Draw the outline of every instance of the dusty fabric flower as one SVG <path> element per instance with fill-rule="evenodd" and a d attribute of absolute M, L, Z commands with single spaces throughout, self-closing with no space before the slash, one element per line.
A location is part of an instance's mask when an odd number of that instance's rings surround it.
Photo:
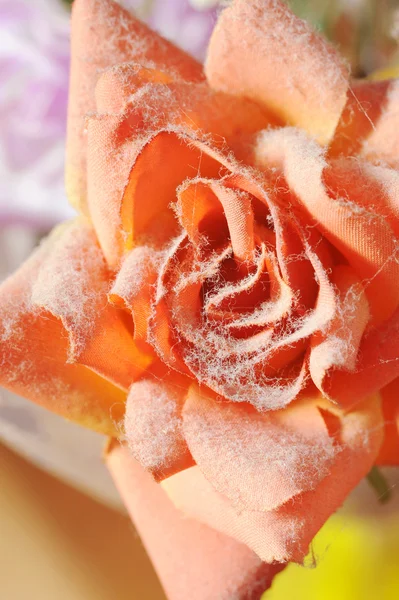
<path fill-rule="evenodd" d="M 399 192 L 397 107 L 399 98 L 397 81 L 351 82 L 347 68 L 333 49 L 278 0 L 234 0 L 220 17 L 210 43 L 205 72 L 197 62 L 162 39 L 109 0 L 76 0 L 73 15 L 71 91 L 68 122 L 67 181 L 69 198 L 83 216 L 57 229 L 32 257 L 1 289 L 1 383 L 70 418 L 114 436 L 122 433 L 133 455 L 152 473 L 182 511 L 250 548 L 252 574 L 259 558 L 266 563 L 301 562 L 315 533 L 376 461 L 394 463 L 398 457 L 399 318 L 398 205 Z"/>

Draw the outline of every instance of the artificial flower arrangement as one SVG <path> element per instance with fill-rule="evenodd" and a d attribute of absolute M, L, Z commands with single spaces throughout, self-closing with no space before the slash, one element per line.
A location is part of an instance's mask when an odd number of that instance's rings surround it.
<path fill-rule="evenodd" d="M 120 441 L 110 444 L 107 461 L 149 548 L 170 599 L 259 598 L 277 573 L 290 561 L 302 563 L 315 534 L 374 465 L 398 464 L 399 454 L 399 86 L 396 80 L 352 81 L 348 68 L 332 46 L 278 0 L 234 0 L 222 11 L 210 42 L 205 67 L 157 35 L 112 0 L 75 0 L 72 18 L 72 50 L 66 174 L 68 196 L 80 217 L 55 229 L 30 259 L 0 287 L 0 383 L 60 414 Z"/>

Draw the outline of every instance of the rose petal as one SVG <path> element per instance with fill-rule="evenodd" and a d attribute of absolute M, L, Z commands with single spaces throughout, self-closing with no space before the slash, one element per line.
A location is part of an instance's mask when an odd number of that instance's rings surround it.
<path fill-rule="evenodd" d="M 376 462 L 379 465 L 390 465 L 399 466 L 399 377 L 381 390 L 383 415 L 385 423 L 385 427 L 384 440 Z"/>
<path fill-rule="evenodd" d="M 132 454 L 146 470 L 151 472 L 155 479 L 160 480 L 193 465 L 193 460 L 189 451 L 183 435 L 181 413 L 190 381 L 177 373 L 162 373 L 167 383 L 160 378 L 154 379 L 147 378 L 133 384 L 128 395 L 124 423 L 126 439 L 129 449 Z"/>
<path fill-rule="evenodd" d="M 126 256 L 114 282 L 111 290 L 108 295 L 110 302 L 115 305 L 126 309 L 132 313 L 134 324 L 134 338 L 141 348 L 147 342 L 149 321 L 152 314 L 152 305 L 159 268 L 163 254 L 148 246 L 137 246 Z M 147 347 L 143 347 L 144 351 L 149 349 Z"/>
<path fill-rule="evenodd" d="M 335 448 L 317 403 L 308 401 L 279 411 L 260 413 L 245 404 L 217 401 L 191 386 L 183 411 L 184 434 L 191 452 L 198 466 L 217 491 L 225 496 L 233 506 L 240 510 L 268 511 L 278 507 L 302 492 L 316 488 L 320 481 L 328 476 L 339 449 Z"/>
<path fill-rule="evenodd" d="M 190 180 L 179 189 L 178 194 L 177 210 L 180 222 L 194 244 L 201 240 L 200 226 L 207 218 L 207 223 L 213 228 L 215 221 L 220 230 L 220 217 L 224 215 L 234 254 L 240 260 L 248 260 L 252 259 L 255 244 L 254 235 L 254 218 L 251 200 L 248 194 L 225 186 L 217 180 L 196 179 Z M 208 232 L 204 226 L 203 236 Z"/>
<path fill-rule="evenodd" d="M 399 170 L 390 168 L 379 165 L 373 165 L 369 163 L 363 163 L 362 169 L 365 174 L 374 184 L 374 189 L 372 189 L 372 202 L 374 206 L 378 206 L 394 233 L 396 238 L 399 238 Z"/>
<path fill-rule="evenodd" d="M 379 184 L 357 160 L 339 161 L 327 167 L 323 153 L 318 145 L 301 132 L 290 128 L 286 128 L 278 131 L 265 133 L 260 137 L 256 151 L 259 165 L 274 165 L 281 168 L 290 187 L 324 236 L 343 254 L 358 275 L 364 282 L 365 291 L 370 304 L 371 324 L 376 325 L 391 316 L 399 304 L 399 278 L 398 241 L 395 237 L 393 227 L 387 217 L 386 210 L 389 200 L 383 197 L 387 195 Z"/>
<path fill-rule="evenodd" d="M 194 139 L 164 130 L 151 133 L 133 127 L 127 132 L 121 129 L 122 117 L 109 115 L 90 119 L 88 126 L 88 181 L 90 213 L 99 240 L 108 263 L 113 267 L 117 267 L 124 253 L 131 250 L 136 241 L 162 245 L 178 233 L 179 225 L 170 204 L 176 196 L 176 189 L 186 178 L 202 172 L 207 176 L 215 176 L 220 168 L 219 164 L 194 145 Z M 137 119 L 141 118 L 138 112 Z"/>
<path fill-rule="evenodd" d="M 359 350 L 359 360 L 353 373 L 346 370 L 331 370 L 326 376 L 323 384 L 327 395 L 335 399 L 342 407 L 353 407 L 357 402 L 371 393 L 376 393 L 399 376 L 399 309 L 387 321 L 363 337 Z"/>
<path fill-rule="evenodd" d="M 397 340 L 397 334 L 399 326 L 399 313 L 397 309 L 388 320 L 372 331 L 367 331 L 361 342 L 358 354 L 359 359 L 354 369 L 350 372 L 346 369 L 332 371 L 326 375 L 323 385 L 326 394 L 336 399 L 342 406 L 351 406 L 369 394 L 376 392 L 399 376 L 399 346 Z M 378 207 L 385 221 L 392 229 L 396 237 L 399 238 L 399 178 L 397 172 L 389 168 L 364 164 L 362 170 L 366 177 L 370 177 L 373 184 L 372 193 L 369 198 L 373 208 Z M 379 296 L 382 300 L 384 295 L 375 287 L 377 301 Z"/>
<path fill-rule="evenodd" d="M 104 70 L 98 78 L 95 88 L 95 104 L 97 112 L 101 114 L 106 113 L 117 114 L 125 112 L 134 95 L 139 91 L 144 92 L 142 88 L 151 83 L 166 84 L 173 81 L 172 76 L 166 72 L 159 70 L 144 67 L 138 63 L 134 62 L 124 62 L 121 64 L 116 64 Z"/>
<path fill-rule="evenodd" d="M 192 467 L 165 480 L 161 484 L 176 505 L 188 516 L 195 518 L 249 546 L 263 560 L 270 562 L 283 562 L 287 561 L 302 562 L 308 550 L 309 545 L 314 536 L 327 519 L 342 503 L 352 489 L 368 472 L 372 466 L 381 444 L 383 434 L 382 421 L 379 400 L 374 398 L 366 402 L 356 411 L 348 414 L 337 413 L 331 421 L 332 425 L 337 421 L 340 425 L 335 437 L 341 448 L 337 453 L 329 475 L 314 490 L 303 493 L 275 510 L 261 512 L 250 510 L 237 510 L 226 496 L 219 494 L 201 472 L 199 467 Z"/>
<path fill-rule="evenodd" d="M 168 364 L 184 373 L 188 367 L 198 380 L 224 396 L 236 402 L 248 401 L 261 410 L 268 410 L 281 408 L 293 400 L 301 389 L 307 373 L 306 364 L 300 354 L 304 351 L 292 343 L 282 364 L 274 364 L 275 360 L 279 363 L 279 357 L 274 355 L 271 340 L 273 333 L 272 329 L 265 329 L 256 334 L 243 339 L 234 339 L 229 332 L 218 331 L 201 320 L 200 290 L 203 278 L 214 276 L 214 271 L 225 254 L 223 250 L 200 264 L 200 268 L 192 269 L 194 248 L 190 245 L 186 246 L 187 237 L 183 235 L 171 249 L 160 276 L 158 288 L 156 312 L 151 323 L 152 340 L 161 358 Z"/>
<path fill-rule="evenodd" d="M 235 0 L 221 15 L 211 38 L 206 65 L 207 78 L 213 88 L 250 98 L 269 109 L 288 123 L 300 126 L 324 143 L 331 138 L 345 104 L 348 85 L 348 71 L 340 57 L 324 38 L 312 31 L 308 24 L 296 17 L 284 3 L 277 0 Z"/>
<path fill-rule="evenodd" d="M 398 165 L 399 145 L 399 80 L 372 81 L 368 80 L 353 82 L 348 97 L 347 103 L 343 112 L 329 151 L 330 156 L 336 156 L 340 154 L 350 155 L 359 154 L 368 160 L 379 163 L 383 162 L 393 166 Z"/>
<path fill-rule="evenodd" d="M 146 368 L 152 362 L 152 356 L 141 353 L 132 340 L 132 328 L 122 312 L 108 304 L 107 293 L 110 283 L 110 275 L 92 229 L 78 220 L 65 227 L 55 236 L 47 257 L 41 266 L 32 288 L 32 301 L 34 305 L 60 319 L 69 335 L 70 341 L 69 361 L 83 364 L 123 389 L 128 389 L 131 384 Z"/>
<path fill-rule="evenodd" d="M 195 141 L 207 142 L 207 146 L 215 148 L 216 154 L 227 143 L 241 159 L 248 155 L 248 145 L 242 139 L 270 123 L 262 111 L 252 102 L 211 91 L 207 84 L 169 81 L 158 71 L 140 68 L 134 63 L 113 68 L 102 75 L 97 86 L 98 109 L 104 113 L 88 119 L 88 184 L 90 214 L 109 264 L 116 266 L 124 248 L 130 250 L 138 236 L 142 235 L 161 243 L 176 235 L 178 224 L 169 205 L 174 198 L 176 189 L 187 177 L 199 176 L 218 177 L 221 164 L 211 158 L 210 154 L 195 146 Z"/>
<path fill-rule="evenodd" d="M 309 362 L 309 368 L 313 381 L 321 392 L 327 395 L 324 385 L 324 379 L 330 368 L 350 370 L 354 371 L 357 365 L 357 361 L 360 344 L 369 319 L 369 312 L 368 303 L 364 293 L 362 283 L 350 267 L 341 265 L 334 268 L 329 280 L 335 287 L 337 293 L 334 294 L 334 316 L 324 330 L 315 334 L 312 338 L 312 345 Z"/>
<path fill-rule="evenodd" d="M 98 78 L 99 71 L 110 66 L 134 60 L 142 64 L 156 65 L 160 68 L 188 80 L 202 80 L 202 66 L 189 56 L 153 32 L 117 3 L 110 0 L 75 0 L 72 12 L 72 54 L 68 124 L 67 155 L 67 169 L 66 178 L 68 195 L 71 202 L 81 210 L 87 213 L 86 198 L 86 146 L 84 132 L 84 116 L 89 112 L 95 110 L 94 88 Z"/>
<path fill-rule="evenodd" d="M 364 140 L 361 154 L 368 160 L 379 163 L 385 163 L 396 168 L 399 166 L 399 161 L 398 157 L 399 151 L 399 136 L 398 132 L 399 124 L 399 78 L 389 82 L 384 105 L 383 105 L 377 122 L 373 122 L 373 126 L 369 136 Z"/>
<path fill-rule="evenodd" d="M 100 76 L 95 90 L 97 113 L 122 113 L 132 108 L 143 108 L 144 118 L 152 129 L 173 124 L 191 130 L 205 132 L 211 136 L 215 145 L 222 147 L 225 141 L 231 146 L 239 151 L 239 142 L 244 134 L 248 135 L 276 123 L 255 103 L 248 99 L 212 90 L 206 82 L 198 82 L 175 80 L 167 73 L 155 69 L 145 68 L 134 62 L 111 67 Z"/>
<path fill-rule="evenodd" d="M 290 334 L 284 348 L 284 335 L 271 343 L 273 332 L 270 328 L 235 340 L 231 331 L 222 332 L 225 322 L 221 318 L 221 329 L 209 328 L 201 316 L 201 286 L 206 279 L 215 279 L 229 248 L 222 246 L 199 263 L 195 253 L 195 248 L 183 234 L 169 250 L 160 278 L 159 294 L 157 294 L 157 310 L 152 326 L 153 342 L 160 356 L 172 367 L 185 372 L 184 362 L 201 382 L 233 401 L 242 402 L 243 398 L 260 409 L 267 410 L 281 408 L 294 399 L 302 388 L 307 372 L 304 357 L 304 338 L 314 332 L 316 324 L 325 324 L 325 320 L 318 318 L 304 330 Z M 223 214 L 214 194 L 208 187 L 210 182 L 203 179 L 194 179 L 194 188 L 189 183 L 178 190 L 185 196 L 176 205 L 178 216 L 195 244 L 199 243 L 201 234 L 215 236 L 222 231 L 222 239 L 226 232 L 227 224 L 223 227 L 218 217 Z M 245 185 L 266 203 L 267 195 L 256 180 L 248 179 L 233 164 L 228 166 L 239 175 L 223 178 L 223 184 L 229 189 L 233 189 L 233 179 L 240 187 Z M 287 299 L 278 294 L 274 312 L 265 310 L 266 314 L 277 316 L 287 308 Z M 224 292 L 245 290 L 245 285 L 260 278 L 256 276 L 243 279 L 238 286 L 226 284 Z M 279 270 L 270 257 L 268 270 Z M 241 192 L 247 202 L 250 193 L 244 188 Z M 281 237 L 276 220 L 276 237 Z M 249 207 L 243 202 L 241 208 Z M 203 307 L 208 310 L 207 301 Z M 212 228 L 216 220 L 217 226 Z M 157 324 L 163 320 L 162 326 Z"/>
<path fill-rule="evenodd" d="M 125 394 L 120 390 L 82 365 L 68 363 L 69 348 L 68 335 L 60 319 L 55 318 L 52 314 L 32 304 L 32 289 L 40 275 L 41 268 L 51 254 L 56 243 L 58 234 L 51 235 L 21 268 L 0 286 L 0 384 L 71 420 L 106 434 L 117 435 L 117 425 L 124 412 Z"/>
<path fill-rule="evenodd" d="M 271 584 L 273 577 L 285 566 L 264 564 L 254 553 L 242 544 L 194 520 L 186 519 L 172 504 L 160 486 L 154 483 L 151 479 L 129 455 L 127 450 L 115 445 L 106 457 L 108 467 L 143 541 L 167 594 L 169 600 L 230 600 L 234 598 L 238 600 L 260 600 L 263 593 Z"/>

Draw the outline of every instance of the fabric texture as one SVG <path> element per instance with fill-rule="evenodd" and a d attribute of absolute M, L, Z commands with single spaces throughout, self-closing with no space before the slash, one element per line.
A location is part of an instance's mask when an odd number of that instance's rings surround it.
<path fill-rule="evenodd" d="M 123 447 L 115 446 L 107 453 L 106 461 L 110 471 L 163 585 L 168 598 L 175 600 L 185 600 L 189 598 L 193 600 L 230 600 L 234 599 L 255 600 L 259 599 L 264 591 L 270 587 L 273 577 L 285 567 L 280 564 L 270 565 L 261 561 L 257 555 L 242 544 L 193 519 L 188 519 L 176 508 L 163 490 L 151 478 Z"/>
<path fill-rule="evenodd" d="M 395 165 L 399 129 L 394 127 L 398 112 L 396 82 L 353 82 L 336 51 L 277 0 L 234 0 L 223 12 L 211 40 L 205 69 L 144 26 L 112 0 L 76 0 L 74 4 L 67 174 L 70 197 L 83 216 L 54 233 L 27 264 L 0 287 L 1 383 L 64 415 L 123 440 L 133 456 L 153 475 L 183 512 L 243 544 L 266 563 L 302 562 L 318 529 L 376 462 L 392 464 L 398 461 L 396 388 L 399 380 L 399 289 L 398 285 L 399 181 Z"/>

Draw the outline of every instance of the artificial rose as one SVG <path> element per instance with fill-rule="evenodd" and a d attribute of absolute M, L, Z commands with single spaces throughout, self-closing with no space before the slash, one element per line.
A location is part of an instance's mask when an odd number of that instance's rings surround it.
<path fill-rule="evenodd" d="M 76 0 L 74 5 L 67 172 L 67 193 L 82 217 L 56 230 L 25 266 L 1 286 L 2 384 L 60 413 L 105 433 L 124 436 L 133 455 L 160 481 L 177 506 L 186 513 L 245 544 L 266 562 L 302 561 L 314 534 L 377 460 L 394 463 L 398 457 L 397 417 L 399 392 L 399 263 L 398 86 L 396 81 L 351 82 L 347 68 L 331 46 L 277 0 L 236 0 L 222 13 L 211 40 L 204 76 L 202 67 L 109 0 Z M 391 422 L 384 430 L 384 416 Z"/>

